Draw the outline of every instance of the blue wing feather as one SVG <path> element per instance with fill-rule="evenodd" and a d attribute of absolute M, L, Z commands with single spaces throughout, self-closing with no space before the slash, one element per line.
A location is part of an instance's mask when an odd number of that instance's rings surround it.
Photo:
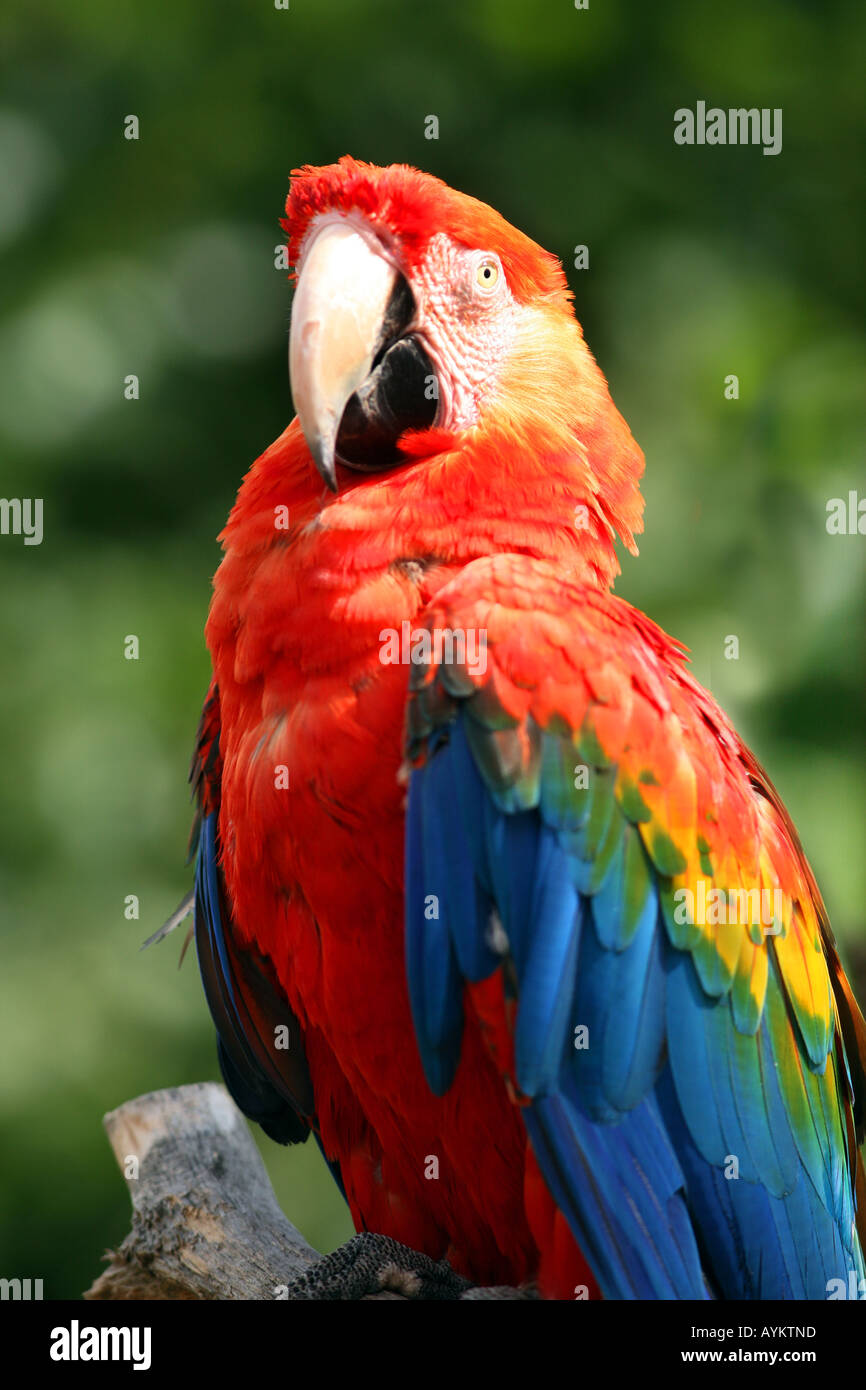
<path fill-rule="evenodd" d="M 305 1141 L 309 1132 L 308 1118 L 313 1112 L 313 1095 L 296 1019 L 278 988 L 268 962 L 251 950 L 239 950 L 233 940 L 220 879 L 217 810 L 202 818 L 198 841 L 195 887 L 195 935 L 197 955 L 205 994 L 218 1035 L 218 1056 L 225 1083 L 239 1107 L 281 1144 Z M 289 1049 L 275 1047 L 276 1028 L 287 1029 Z"/>
<path fill-rule="evenodd" d="M 459 1058 L 463 1024 L 461 983 L 447 915 L 450 898 L 446 884 L 436 880 L 438 819 L 430 804 L 439 787 L 435 774 L 424 785 L 419 796 L 413 798 L 407 818 L 406 843 L 406 957 L 411 1009 L 417 1037 L 428 1082 L 436 1095 L 448 1090 Z M 442 753 L 430 763 L 434 774 Z"/>
<path fill-rule="evenodd" d="M 543 735 L 536 773 L 505 792 L 494 779 L 495 759 L 477 762 L 478 728 L 467 739 L 462 709 L 427 762 L 411 775 L 407 827 L 407 971 L 417 1034 L 426 1073 L 436 1091 L 446 1090 L 459 1058 L 463 980 L 486 980 L 508 958 L 516 982 L 515 1081 L 529 1102 L 520 1109 L 542 1172 L 608 1298 L 826 1297 L 827 1280 L 862 1268 L 845 1143 L 826 1091 L 803 1057 L 804 1083 L 793 1114 L 775 1061 L 792 1036 L 781 987 L 773 975 L 759 1028 L 742 993 L 734 1005 L 719 976 L 708 994 L 689 954 L 671 944 L 669 888 L 613 797 L 614 769 L 595 768 L 588 788 L 571 790 L 570 769 L 576 752 L 568 739 Z M 438 895 L 440 919 L 425 920 L 422 902 L 429 891 Z M 578 1026 L 588 1029 L 588 1046 L 574 1046 Z M 490 937 L 491 914 L 502 923 L 499 942 Z"/>

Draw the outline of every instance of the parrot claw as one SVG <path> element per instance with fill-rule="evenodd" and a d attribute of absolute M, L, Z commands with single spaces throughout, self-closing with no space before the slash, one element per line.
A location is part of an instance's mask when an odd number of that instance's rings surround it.
<path fill-rule="evenodd" d="M 473 1287 L 469 1281 L 454 1272 L 445 1261 L 437 1262 L 383 1235 L 365 1232 L 355 1236 L 342 1246 L 316 1263 L 309 1272 L 288 1285 L 287 1300 L 355 1301 L 374 1296 L 393 1294 L 416 1300 L 458 1300 Z"/>

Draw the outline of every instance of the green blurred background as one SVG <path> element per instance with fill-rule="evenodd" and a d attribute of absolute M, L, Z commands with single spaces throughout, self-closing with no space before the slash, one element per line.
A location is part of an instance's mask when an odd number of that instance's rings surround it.
<path fill-rule="evenodd" d="M 209 667 L 202 636 L 219 531 L 244 471 L 291 417 L 285 354 L 291 290 L 273 260 L 290 169 L 351 153 L 378 162 L 411 161 L 489 202 L 566 261 L 586 335 L 647 458 L 647 527 L 638 561 L 626 558 L 618 590 L 676 634 L 776 781 L 798 824 L 850 962 L 865 941 L 863 639 L 866 538 L 826 534 L 826 500 L 866 486 L 864 463 L 864 46 L 864 6 L 745 0 L 655 3 L 490 0 L 421 6 L 390 0 L 293 0 L 286 12 L 265 1 L 224 6 L 189 0 L 144 7 L 130 0 L 6 0 L 0 23 L 4 75 L 0 103 L 0 493 L 44 498 L 44 544 L 0 536 L 0 915 L 0 1166 L 0 1276 L 44 1277 L 46 1297 L 78 1296 L 128 1227 L 128 1197 L 101 1130 L 102 1113 L 140 1092 L 218 1076 L 212 1032 L 192 956 L 178 972 L 179 936 L 142 956 L 137 949 L 186 891 L 187 765 Z M 312 1144 L 286 1152 L 264 1140 L 267 1162 L 285 1209 L 315 1245 L 327 1250 L 350 1234 L 348 1217 Z M 710 105 L 784 108 L 784 149 L 676 147 L 672 112 L 702 99 Z M 140 660 L 123 660 L 125 635 L 140 637 Z M 574 246 L 589 245 L 590 269 L 573 270 Z M 140 376 L 140 400 L 123 399 L 126 374 Z M 723 398 L 726 374 L 740 376 L 740 400 Z M 739 636 L 740 661 L 723 659 L 726 635 Z M 140 921 L 124 919 L 126 895 L 140 896 Z M 126 115 L 139 116 L 140 140 L 124 139 Z M 429 114 L 439 116 L 439 140 L 423 138 Z"/>

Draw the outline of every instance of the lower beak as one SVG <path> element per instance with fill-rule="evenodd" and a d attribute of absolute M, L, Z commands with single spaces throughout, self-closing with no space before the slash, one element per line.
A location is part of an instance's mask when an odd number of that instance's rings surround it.
<path fill-rule="evenodd" d="M 381 341 L 388 307 L 399 274 L 374 241 L 345 220 L 327 223 L 315 234 L 303 257 L 292 309 L 289 352 L 291 391 L 301 427 L 318 472 L 332 491 L 336 491 L 335 445 L 345 405 L 368 376 Z"/>

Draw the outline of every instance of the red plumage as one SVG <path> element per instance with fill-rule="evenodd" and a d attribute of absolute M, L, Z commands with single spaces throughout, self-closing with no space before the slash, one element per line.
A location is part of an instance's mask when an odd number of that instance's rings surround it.
<path fill-rule="evenodd" d="M 581 335 L 560 263 L 484 205 L 405 165 L 381 169 L 345 158 L 333 167 L 296 171 L 286 211 L 291 259 L 297 265 L 321 216 L 359 217 L 421 295 L 435 238 L 497 254 L 513 299 L 518 346 L 505 356 L 472 427 L 443 423 L 401 436 L 402 463 L 383 472 L 362 475 L 336 462 L 336 494 L 324 490 L 297 419 L 249 470 L 222 537 L 224 548 L 207 629 L 215 679 L 203 722 L 198 764 L 203 811 L 219 806 L 222 872 L 233 940 L 268 957 L 299 1026 L 316 1105 L 307 1117 L 339 1168 L 356 1225 L 448 1261 L 476 1282 L 517 1284 L 537 1277 L 546 1293 L 569 1298 L 577 1284 L 598 1288 L 531 1155 L 513 1080 L 513 1008 L 498 974 L 466 989 L 462 1054 L 453 1083 L 442 1097 L 431 1094 L 415 1042 L 404 963 L 404 745 L 409 673 L 381 661 L 382 631 L 424 624 L 446 584 L 480 628 L 510 622 L 490 678 L 497 706 L 576 729 L 593 701 L 601 744 L 652 751 L 665 775 L 653 805 L 675 840 L 694 811 L 695 784 L 725 803 L 725 825 L 706 831 L 739 853 L 758 823 L 746 766 L 766 807 L 774 795 L 711 701 L 683 672 L 678 647 L 638 614 L 624 620 L 606 593 L 617 571 L 615 538 L 631 548 L 641 527 L 641 456 Z M 502 553 L 552 565 L 545 595 L 517 561 L 478 593 L 462 579 L 467 563 Z M 799 887 L 815 888 L 789 824 L 779 806 L 771 829 Z M 658 713 L 674 689 L 687 714 L 690 763 Z"/>
<path fill-rule="evenodd" d="M 296 425 L 261 457 L 246 480 L 224 536 L 226 555 L 218 573 L 206 632 L 220 694 L 222 867 L 237 941 L 254 945 L 271 959 L 299 1024 L 317 1103 L 315 1122 L 326 1153 L 338 1161 L 356 1227 L 388 1234 L 483 1283 L 519 1283 L 537 1274 L 540 1256 L 524 1203 L 524 1181 L 538 1187 L 537 1169 L 528 1163 L 526 1134 L 487 1051 L 477 1015 L 468 1011 L 463 1062 L 453 1088 L 441 1099 L 430 1094 L 413 1037 L 403 957 L 403 788 L 399 779 L 406 694 L 406 669 L 379 663 L 380 630 L 417 617 L 436 590 L 459 569 L 459 560 L 422 567 L 415 558 L 435 546 L 461 551 L 458 516 L 420 542 L 411 535 L 413 511 L 406 509 L 409 535 L 376 527 L 377 498 L 353 521 L 351 492 L 329 503 L 320 526 L 322 493 Z M 287 505 L 294 525 L 291 539 L 273 529 L 274 508 Z M 329 530 L 327 518 L 348 512 L 347 533 Z M 440 1158 L 438 1182 L 423 1176 L 429 1154 Z M 274 788 L 276 766 L 289 768 L 289 790 Z M 595 1287 L 586 1265 L 577 1258 L 585 1284 Z M 378 498 L 379 515 L 399 503 Z M 573 1241 L 564 1265 L 573 1280 Z M 392 475 L 381 486 L 399 490 L 400 480 Z"/>

